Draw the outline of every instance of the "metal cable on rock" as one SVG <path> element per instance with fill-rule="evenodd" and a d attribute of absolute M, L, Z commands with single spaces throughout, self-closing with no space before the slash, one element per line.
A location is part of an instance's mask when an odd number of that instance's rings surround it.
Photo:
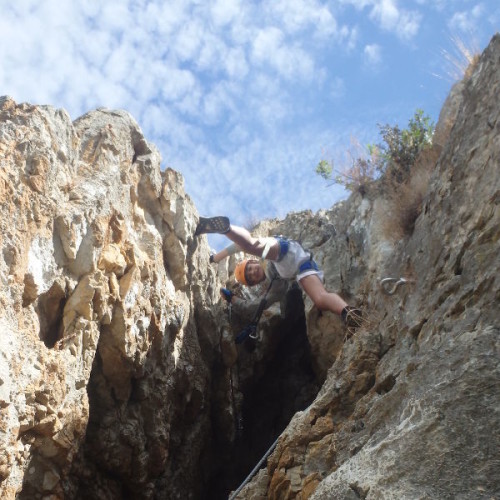
<path fill-rule="evenodd" d="M 279 439 L 278 437 L 254 468 L 238 488 L 229 498 L 229 500 L 234 500 L 244 487 L 252 478 L 259 469 L 264 462 L 272 452 L 276 446 Z"/>

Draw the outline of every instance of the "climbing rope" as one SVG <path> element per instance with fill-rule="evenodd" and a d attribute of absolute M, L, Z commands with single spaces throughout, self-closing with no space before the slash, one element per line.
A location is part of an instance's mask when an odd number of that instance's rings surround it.
<path fill-rule="evenodd" d="M 246 478 L 243 482 L 238 488 L 229 498 L 229 500 L 234 500 L 244 487 L 252 478 L 255 474 L 261 467 L 264 462 L 272 452 L 276 446 L 279 439 L 279 436 L 265 454 Z"/>

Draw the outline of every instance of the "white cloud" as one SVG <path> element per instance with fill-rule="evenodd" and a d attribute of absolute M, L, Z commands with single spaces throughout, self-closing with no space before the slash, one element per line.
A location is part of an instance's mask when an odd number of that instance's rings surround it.
<path fill-rule="evenodd" d="M 401 14 L 396 32 L 399 37 L 403 39 L 409 39 L 413 38 L 417 34 L 419 30 L 422 17 L 419 13 L 413 11 L 411 12 L 402 12 Z"/>
<path fill-rule="evenodd" d="M 119 83 L 110 82 L 105 85 L 97 85 L 95 91 L 95 99 L 103 106 L 111 108 L 120 108 L 124 107 L 124 103 L 129 102 L 133 100 L 131 93 Z"/>
<path fill-rule="evenodd" d="M 216 26 L 221 27 L 226 26 L 234 21 L 239 15 L 243 9 L 240 0 L 216 0 L 210 8 L 212 19 Z"/>
<path fill-rule="evenodd" d="M 449 7 L 450 3 L 449 0 L 415 0 L 418 5 L 428 6 L 440 12 L 444 10 L 447 6 L 448 5 Z"/>
<path fill-rule="evenodd" d="M 133 89 L 134 96 L 138 102 L 145 103 L 156 98 L 162 90 L 164 86 L 169 86 L 174 72 L 178 71 L 176 67 L 170 63 L 159 60 L 154 60 L 150 61 L 139 58 L 134 60 L 134 64 L 132 72 L 127 78 L 128 86 Z M 200 90 L 192 84 L 189 89 L 189 95 L 193 96 Z M 178 97 L 182 100 L 182 94 Z"/>
<path fill-rule="evenodd" d="M 115 33 L 117 34 L 122 33 L 135 23 L 134 21 L 130 7 L 126 2 L 104 2 L 99 12 L 95 17 L 101 29 L 105 29 L 109 33 Z"/>
<path fill-rule="evenodd" d="M 359 31 L 357 26 L 350 29 L 346 27 L 342 28 L 341 32 L 345 41 L 342 45 L 349 52 L 355 49 L 357 45 L 358 40 L 359 36 Z"/>
<path fill-rule="evenodd" d="M 341 5 L 342 4 L 347 4 L 352 5 L 358 10 L 363 10 L 365 7 L 370 6 L 373 4 L 374 0 L 340 0 Z"/>
<path fill-rule="evenodd" d="M 253 59 L 258 62 L 263 62 L 271 59 L 273 52 L 277 52 L 281 47 L 284 39 L 284 35 L 282 31 L 275 27 L 268 27 L 258 31 L 253 44 Z"/>
<path fill-rule="evenodd" d="M 227 56 L 224 61 L 225 69 L 229 78 L 238 80 L 246 77 L 249 71 L 249 66 L 246 57 L 245 52 L 242 48 L 238 47 L 229 50 Z"/>
<path fill-rule="evenodd" d="M 358 48 L 370 70 L 380 67 L 392 48 L 377 39 L 384 30 L 406 41 L 417 36 L 421 20 L 418 8 L 443 16 L 434 6 L 445 1 L 417 0 L 412 3 L 392 0 L 279 0 L 268 2 L 246 2 L 242 0 L 117 0 L 113 2 L 66 0 L 18 0 L 4 4 L 0 18 L 0 94 L 12 94 L 15 100 L 65 107 L 73 118 L 98 106 L 122 108 L 132 112 L 148 139 L 160 148 L 166 164 L 184 172 L 187 189 L 202 212 L 229 210 L 241 219 L 243 212 L 274 216 L 288 211 L 329 205 L 334 198 L 312 171 L 327 137 L 335 141 L 347 134 L 356 109 L 344 109 L 358 86 L 360 68 L 353 63 L 359 59 Z M 488 15 L 485 3 L 468 2 L 466 12 L 458 12 L 449 22 L 458 29 L 465 29 L 467 21 L 478 23 Z M 309 180 L 299 184 L 294 180 L 301 177 Z"/>
<path fill-rule="evenodd" d="M 417 33 L 420 25 L 421 15 L 417 12 L 400 9 L 397 4 L 397 0 L 375 0 L 370 15 L 370 17 L 384 30 L 396 33 L 401 39 L 410 39 Z"/>
<path fill-rule="evenodd" d="M 276 27 L 271 27 L 258 31 L 257 35 L 253 44 L 252 57 L 253 62 L 258 65 L 267 64 L 276 71 L 282 77 L 288 79 L 298 77 L 308 81 L 313 77 L 314 69 L 314 61 L 311 55 L 304 50 L 297 44 L 286 44 L 284 33 Z"/>
<path fill-rule="evenodd" d="M 176 43 L 170 48 L 179 60 L 183 62 L 195 59 L 201 45 L 204 32 L 204 27 L 200 21 L 196 20 L 191 20 L 180 27 L 176 33 Z"/>
<path fill-rule="evenodd" d="M 288 101 L 288 92 L 284 90 L 279 81 L 271 76 L 263 73 L 258 73 L 251 81 L 248 86 L 247 105 L 252 114 L 251 118 L 256 120 L 260 127 L 267 132 L 276 128 L 278 122 L 284 119 L 290 112 L 291 107 Z"/>
<path fill-rule="evenodd" d="M 133 47 L 127 41 L 118 46 L 110 53 L 109 59 L 107 59 L 103 68 L 107 79 L 112 82 L 117 82 L 121 83 L 126 81 L 129 76 L 133 73 L 133 69 L 135 62 L 130 56 L 135 52 Z"/>
<path fill-rule="evenodd" d="M 163 81 L 160 89 L 162 97 L 167 101 L 171 101 L 175 102 L 181 99 L 193 89 L 196 87 L 196 80 L 191 71 L 174 67 L 169 69 L 168 73 Z"/>
<path fill-rule="evenodd" d="M 227 50 L 227 47 L 223 39 L 218 35 L 205 31 L 203 38 L 202 45 L 199 55 L 193 63 L 196 65 L 199 70 L 206 71 L 217 72 L 224 63 Z"/>
<path fill-rule="evenodd" d="M 204 112 L 201 118 L 208 124 L 215 124 L 220 120 L 222 115 L 225 111 L 229 111 L 235 108 L 234 97 L 233 97 L 235 88 L 233 85 L 226 82 L 222 82 L 215 85 L 209 92 L 205 94 L 203 101 L 203 106 Z"/>
<path fill-rule="evenodd" d="M 75 48 L 76 55 L 86 60 L 90 65 L 100 67 L 104 66 L 114 48 L 113 46 L 115 42 L 111 34 L 91 27 L 85 36 L 79 39 L 78 47 Z"/>
<path fill-rule="evenodd" d="M 91 107 L 102 105 L 128 107 L 130 99 L 150 100 L 163 99 L 175 106 L 180 113 L 198 117 L 206 109 L 208 121 L 224 118 L 225 101 L 213 93 L 212 79 L 240 82 L 239 94 L 243 95 L 259 73 L 265 78 L 269 73 L 275 81 L 314 82 L 319 86 L 327 73 L 317 62 L 318 50 L 326 43 L 342 41 L 349 51 L 357 34 L 345 25 L 340 28 L 328 6 L 317 0 L 299 0 L 274 2 L 262 8 L 236 0 L 218 0 L 207 5 L 198 1 L 174 0 L 167 3 L 155 0 L 146 3 L 124 0 L 112 3 L 67 1 L 61 4 L 55 0 L 41 2 L 22 0 L 5 10 L 13 19 L 2 23 L 0 34 L 0 54 L 4 67 L 9 67 L 12 76 L 0 75 L 0 84 L 49 102 L 57 95 L 65 97 L 71 115 L 81 114 Z M 288 114 L 282 98 L 287 99 L 286 91 L 273 95 L 274 116 L 279 119 Z M 264 102 L 269 102 L 270 89 L 260 88 Z M 12 24 L 23 33 L 29 32 L 31 37 L 16 36 Z M 18 39 L 16 47 L 10 47 L 1 40 Z M 268 111 L 256 116 L 269 120 Z M 199 107 L 205 93 L 205 105 Z M 34 82 L 45 82 L 41 87 Z"/>
<path fill-rule="evenodd" d="M 382 56 L 381 47 L 377 44 L 371 44 L 365 46 L 363 51 L 365 62 L 365 64 L 371 67 L 378 67 L 382 61 Z"/>
<path fill-rule="evenodd" d="M 137 20 L 141 26 L 148 28 L 148 32 L 155 36 L 157 44 L 167 44 L 175 33 L 185 22 L 189 21 L 190 16 L 188 10 L 190 2 L 177 1 L 161 2 L 155 1 L 148 3 L 145 11 L 139 12 Z M 134 23 L 136 27 L 138 23 Z"/>
<path fill-rule="evenodd" d="M 340 98 L 344 96 L 346 91 L 346 87 L 345 83 L 343 79 L 339 77 L 335 77 L 329 82 L 330 86 L 330 89 L 329 94 L 331 98 L 336 99 Z"/>
<path fill-rule="evenodd" d="M 278 0 L 269 3 L 267 7 L 270 11 L 276 20 L 281 20 L 287 33 L 296 33 L 303 30 L 307 30 L 312 36 L 327 37 L 337 34 L 337 22 L 328 7 L 315 0 Z"/>
<path fill-rule="evenodd" d="M 464 33 L 473 33 L 477 27 L 477 23 L 483 20 L 484 16 L 484 8 L 481 4 L 477 4 L 471 9 L 467 11 L 455 12 L 448 23 L 449 28 L 453 31 L 461 31 Z"/>
<path fill-rule="evenodd" d="M 398 22 L 400 17 L 400 13 L 398 9 L 394 0 L 380 0 L 377 2 L 375 2 L 373 8 L 371 12 L 371 17 L 376 20 L 380 24 L 382 28 L 390 31 L 394 29 Z"/>
<path fill-rule="evenodd" d="M 395 34 L 402 39 L 408 40 L 414 37 L 417 33 L 421 24 L 422 15 L 417 11 L 400 8 L 398 4 L 398 0 L 341 0 L 342 4 L 352 5 L 359 11 L 370 7 L 370 18 L 375 23 L 383 30 L 391 32 Z"/>

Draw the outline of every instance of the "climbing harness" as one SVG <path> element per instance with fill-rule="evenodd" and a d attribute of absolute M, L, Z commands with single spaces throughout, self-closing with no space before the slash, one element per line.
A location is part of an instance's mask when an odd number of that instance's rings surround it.
<path fill-rule="evenodd" d="M 403 277 L 398 278 L 387 278 L 380 280 L 380 284 L 382 291 L 388 295 L 392 295 L 396 292 L 398 287 L 405 284 L 410 283 L 414 283 L 414 280 L 407 279 Z"/>
<path fill-rule="evenodd" d="M 290 248 L 290 245 L 295 243 L 299 245 L 307 256 L 308 253 L 309 258 L 300 264 L 296 274 L 299 275 L 307 271 L 313 270 L 314 271 L 319 271 L 319 268 L 317 264 L 313 259 L 313 254 L 311 250 L 305 249 L 302 245 L 302 243 L 296 240 L 289 239 L 280 235 L 276 235 L 272 238 L 279 243 L 279 248 L 280 248 L 278 257 L 275 261 L 279 263 L 287 254 Z M 269 248 L 270 243 L 268 242 L 265 247 L 262 256 L 264 260 L 269 251 L 270 247 Z M 295 277 L 291 279 L 295 280 Z"/>
<path fill-rule="evenodd" d="M 301 264 L 299 268 L 299 274 L 300 274 L 306 271 L 311 270 L 319 271 L 319 268 L 317 264 L 313 259 L 312 261 L 312 252 L 310 258 L 310 259 Z"/>
<path fill-rule="evenodd" d="M 260 468 L 264 462 L 272 452 L 278 443 L 279 437 L 278 437 L 267 451 L 265 454 L 246 478 L 243 482 L 238 488 L 229 498 L 229 500 L 234 500 L 244 487 L 252 478 L 255 474 Z"/>
<path fill-rule="evenodd" d="M 291 240 L 280 235 L 275 235 L 271 238 L 268 238 L 263 250 L 261 258 L 265 260 L 270 250 L 274 245 L 277 240 L 280 248 L 278 258 L 276 259 L 279 263 L 287 253 L 289 248 L 289 244 Z"/>
<path fill-rule="evenodd" d="M 263 250 L 261 258 L 265 260 L 267 256 L 274 243 L 273 239 L 269 238 L 266 243 Z"/>
<path fill-rule="evenodd" d="M 256 312 L 250 324 L 241 331 L 237 336 L 234 343 L 240 344 L 248 337 L 254 340 L 258 340 L 257 327 L 263 312 L 267 304 L 267 297 L 269 293 L 274 281 L 277 277 L 273 277 L 266 291 L 264 296 L 261 300 L 258 307 Z"/>

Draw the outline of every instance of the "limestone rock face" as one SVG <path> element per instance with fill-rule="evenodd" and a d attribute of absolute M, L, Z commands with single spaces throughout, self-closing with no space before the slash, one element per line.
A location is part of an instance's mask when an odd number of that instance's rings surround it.
<path fill-rule="evenodd" d="M 331 210 L 314 215 L 307 213 L 290 215 L 283 221 L 266 222 L 264 232 L 289 234 L 310 248 L 327 277 L 327 286 L 363 308 L 369 322 L 351 338 L 342 343 L 339 319 L 306 306 L 309 341 L 316 356 L 316 369 L 327 379 L 314 402 L 304 412 L 297 413 L 283 434 L 268 462 L 267 474 L 259 474 L 237 498 L 366 499 L 391 498 L 497 498 L 500 494 L 500 480 L 497 472 L 500 461 L 499 409 L 500 401 L 499 248 L 500 226 L 500 141 L 500 36 L 496 36 L 482 55 L 470 77 L 457 86 L 438 127 L 441 153 L 433 172 L 421 214 L 411 237 L 395 242 L 381 236 L 379 216 L 382 199 L 353 198 Z M 383 294 L 379 280 L 388 277 L 404 277 L 409 280 L 392 295 Z"/>
<path fill-rule="evenodd" d="M 151 497 L 155 481 L 170 483 L 171 497 L 187 498 L 182 491 L 192 491 L 190 481 L 201 473 L 197 469 L 209 422 L 211 350 L 217 350 L 220 338 L 215 274 L 208 264 L 206 242 L 192 239 L 198 212 L 184 192 L 182 176 L 169 169 L 161 173 L 159 151 L 145 140 L 137 124 L 127 113 L 102 109 L 89 113 L 72 123 L 65 111 L 17 103 L 6 97 L 0 103 L 0 273 L 1 279 L 0 426 L 0 496 L 6 499 L 15 497 L 36 498 L 51 494 L 58 498 L 90 498 L 107 491 L 113 496 Z M 191 444 L 188 452 L 174 451 L 183 440 Z"/>

